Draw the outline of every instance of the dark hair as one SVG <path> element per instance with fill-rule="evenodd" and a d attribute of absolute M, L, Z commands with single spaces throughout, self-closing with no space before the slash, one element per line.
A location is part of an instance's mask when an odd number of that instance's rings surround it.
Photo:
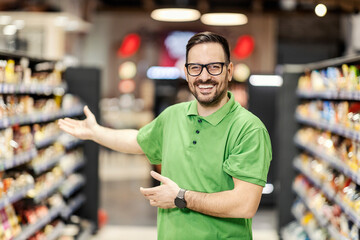
<path fill-rule="evenodd" d="M 228 63 L 230 62 L 230 53 L 228 41 L 223 37 L 217 34 L 210 32 L 200 32 L 191 37 L 188 42 L 186 46 L 186 64 L 188 60 L 188 53 L 192 47 L 198 44 L 205 43 L 219 43 L 222 47 L 224 51 L 227 64 Z"/>

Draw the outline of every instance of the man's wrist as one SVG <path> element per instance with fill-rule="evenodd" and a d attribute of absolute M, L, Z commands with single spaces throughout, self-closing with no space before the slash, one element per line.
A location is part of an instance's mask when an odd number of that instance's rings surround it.
<path fill-rule="evenodd" d="M 181 209 L 182 209 L 187 207 L 187 203 L 185 199 L 185 195 L 187 191 L 188 190 L 182 189 L 180 189 L 175 199 L 174 200 L 175 206 Z"/>
<path fill-rule="evenodd" d="M 99 143 L 99 140 L 97 136 L 101 136 L 98 133 L 102 132 L 101 131 L 101 127 L 102 129 L 101 125 L 97 124 L 91 128 L 91 135 L 89 136 L 89 140 L 91 140 L 95 142 Z"/>

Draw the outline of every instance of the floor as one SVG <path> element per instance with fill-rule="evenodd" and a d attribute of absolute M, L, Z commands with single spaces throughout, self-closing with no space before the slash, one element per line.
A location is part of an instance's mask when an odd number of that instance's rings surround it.
<path fill-rule="evenodd" d="M 92 240 L 145 240 L 156 240 L 156 219 L 157 209 L 150 206 L 139 192 L 140 187 L 148 187 L 152 184 L 149 173 L 151 168 L 144 156 L 123 154 L 101 149 L 99 158 L 100 164 L 99 174 L 101 181 L 101 189 L 100 208 L 104 210 L 107 214 L 107 224 L 101 228 Z M 253 220 L 253 236 L 254 240 L 278 240 L 279 238 L 276 231 L 277 225 L 276 211 L 271 208 L 260 208 Z"/>

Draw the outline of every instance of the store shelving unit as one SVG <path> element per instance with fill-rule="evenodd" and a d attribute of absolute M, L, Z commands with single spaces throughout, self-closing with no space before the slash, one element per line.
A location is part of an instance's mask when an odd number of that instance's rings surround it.
<path fill-rule="evenodd" d="M 86 176 L 87 172 L 83 170 L 87 161 L 87 155 L 82 151 L 78 158 L 74 160 L 72 165 L 68 164 L 66 168 L 60 166 L 63 158 L 66 158 L 73 151 L 84 148 L 84 142 L 59 131 L 52 135 L 48 136 L 40 141 L 34 141 L 33 146 L 28 150 L 15 155 L 10 158 L 0 158 L 0 170 L 5 173 L 11 171 L 27 171 L 36 178 L 47 173 L 55 168 L 61 169 L 63 176 L 59 177 L 52 185 L 48 185 L 33 196 L 30 193 L 36 188 L 36 184 L 29 184 L 8 194 L 3 194 L 0 198 L 0 210 L 21 200 L 31 201 L 35 204 L 43 204 L 56 193 L 61 195 L 63 199 L 62 202 L 55 206 L 49 207 L 47 216 L 39 218 L 34 224 L 23 225 L 20 234 L 13 238 L 16 240 L 27 239 L 56 219 L 61 219 L 61 220 L 46 239 L 57 239 L 66 225 L 62 221 L 68 221 L 70 216 L 78 211 L 88 200 L 88 193 L 84 191 L 84 187 L 89 176 Z M 40 111 L 29 114 L 16 114 L 12 116 L 3 116 L 0 120 L 0 130 L 11 128 L 15 126 L 28 126 L 32 127 L 35 124 L 43 124 L 54 123 L 57 119 L 67 117 L 79 117 L 83 116 L 83 103 L 79 102 L 68 109 L 60 109 L 56 111 L 48 112 L 42 112 Z M 52 98 L 53 96 L 62 97 L 68 90 L 68 85 L 62 82 L 56 85 L 51 84 L 33 83 L 0 83 L 0 96 L 34 96 L 34 98 Z M 55 66 L 55 61 L 51 61 L 33 58 L 19 54 L 0 52 L 0 60 L 6 60 L 11 59 L 17 62 L 24 58 L 28 59 L 30 68 L 33 69 L 45 62 L 47 67 L 37 71 L 51 71 Z M 61 144 L 64 150 L 40 163 L 32 164 L 32 160 L 38 156 L 39 151 L 55 144 Z M 97 229 L 97 219 L 82 216 L 80 212 L 79 216 L 92 222 L 91 228 L 83 230 L 87 237 Z M 97 212 L 97 200 L 95 206 L 90 212 Z M 99 181 L 97 177 L 93 174 L 95 181 Z M 93 193 L 98 194 L 96 187 Z"/>
<path fill-rule="evenodd" d="M 297 172 L 306 178 L 311 187 L 325 196 L 327 201 L 340 207 L 341 211 L 354 228 L 360 229 L 360 213 L 354 208 L 354 204 L 349 202 L 344 193 L 335 187 L 331 187 L 333 183 L 325 177 L 319 177 L 314 172 L 313 165 L 305 166 L 301 159 L 297 156 L 293 161 L 293 165 Z M 299 151 L 317 159 L 317 161 L 321 163 L 324 168 L 329 168 L 331 172 L 334 171 L 351 180 L 351 184 L 355 184 L 360 187 L 360 171 L 351 167 L 342 159 L 337 155 L 313 143 L 302 140 L 298 133 L 294 137 L 294 142 Z M 351 127 L 346 126 L 340 122 L 326 120 L 318 116 L 303 115 L 298 110 L 295 114 L 295 118 L 299 125 L 308 128 L 316 129 L 316 131 L 325 132 L 332 135 L 338 135 L 338 138 L 345 139 L 351 142 L 360 142 L 360 132 Z M 356 102 L 360 101 L 360 91 L 355 90 L 333 89 L 324 89 L 320 91 L 296 89 L 296 94 L 300 102 L 305 101 L 316 101 L 321 104 L 324 101 L 337 103 L 341 101 Z M 322 227 L 331 238 L 341 240 L 352 239 L 346 231 L 341 232 L 330 220 L 311 206 L 311 200 L 304 192 L 305 190 L 293 185 L 292 189 L 297 197 L 295 204 L 300 200 L 313 215 L 318 225 Z M 355 65 L 360 66 L 360 56 L 354 56 L 334 59 L 312 64 L 303 65 L 303 72 L 316 70 L 320 71 L 329 67 L 336 67 L 340 68 L 344 64 Z M 309 231 L 306 226 L 304 226 L 309 238 L 315 239 L 313 232 Z M 302 224 L 302 217 L 292 210 L 294 217 Z M 337 145 L 330 145 L 336 149 Z"/>

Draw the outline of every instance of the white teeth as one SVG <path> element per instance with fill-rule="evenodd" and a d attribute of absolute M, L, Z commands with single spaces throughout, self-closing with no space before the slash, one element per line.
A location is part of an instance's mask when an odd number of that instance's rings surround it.
<path fill-rule="evenodd" d="M 199 85 L 197 86 L 201 89 L 208 89 L 214 87 L 214 85 Z"/>

